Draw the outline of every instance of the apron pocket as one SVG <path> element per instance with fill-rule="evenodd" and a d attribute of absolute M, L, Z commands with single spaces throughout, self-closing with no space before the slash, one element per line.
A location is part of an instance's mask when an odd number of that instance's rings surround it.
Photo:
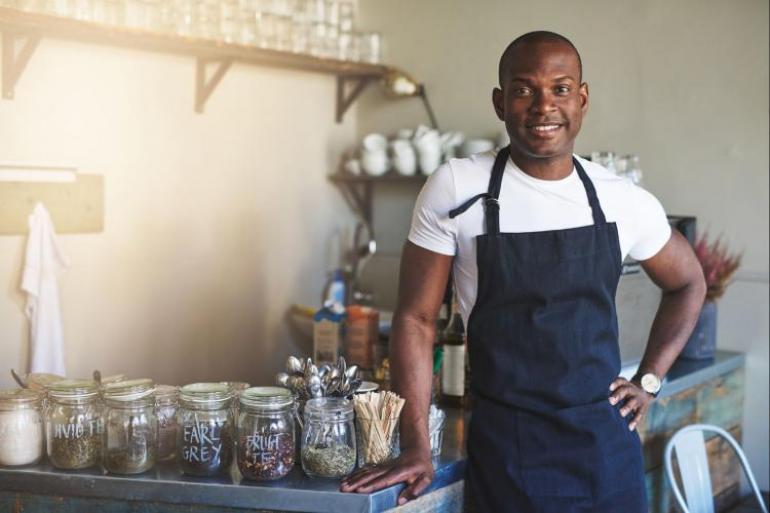
<path fill-rule="evenodd" d="M 639 486 L 643 476 L 640 463 L 641 459 L 640 449 L 625 425 L 625 421 L 608 401 L 599 402 L 542 414 L 518 410 L 517 415 L 517 436 L 521 458 L 520 465 L 523 485 L 527 493 L 534 496 L 575 497 L 595 497 L 603 495 L 610 491 Z"/>

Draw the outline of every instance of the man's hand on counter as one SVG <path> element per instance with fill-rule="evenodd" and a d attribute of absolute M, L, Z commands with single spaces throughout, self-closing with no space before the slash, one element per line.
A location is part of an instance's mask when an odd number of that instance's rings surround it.
<path fill-rule="evenodd" d="M 378 466 L 361 469 L 342 481 L 340 491 L 345 492 L 370 493 L 400 483 L 406 483 L 406 487 L 399 495 L 398 504 L 402 505 L 420 495 L 433 480 L 434 471 L 429 450 L 404 449 L 400 456 L 394 460 Z"/>

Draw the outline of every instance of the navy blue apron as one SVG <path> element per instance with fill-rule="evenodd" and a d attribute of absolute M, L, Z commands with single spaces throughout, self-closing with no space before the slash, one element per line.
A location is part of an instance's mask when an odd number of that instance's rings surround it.
<path fill-rule="evenodd" d="M 468 437 L 467 494 L 471 510 L 487 513 L 586 512 L 642 513 L 647 510 L 641 445 L 637 431 L 629 431 L 627 421 L 608 400 L 610 383 L 619 375 L 620 365 L 615 297 L 622 264 L 616 223 L 607 223 L 591 181 L 576 158 L 573 162 L 585 189 L 593 215 L 593 225 L 567 229 L 524 233 L 500 233 L 498 199 L 509 153 L 507 146 L 496 157 L 487 193 L 477 195 L 449 213 L 451 218 L 461 214 L 480 198 L 485 201 L 486 233 L 476 237 L 478 294 L 467 325 L 473 406 Z"/>

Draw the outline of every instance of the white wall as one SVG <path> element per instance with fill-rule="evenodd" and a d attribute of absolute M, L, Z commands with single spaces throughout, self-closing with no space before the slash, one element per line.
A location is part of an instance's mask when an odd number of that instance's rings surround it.
<path fill-rule="evenodd" d="M 700 228 L 725 235 L 732 248 L 745 251 L 744 265 L 735 283 L 719 306 L 719 347 L 747 352 L 745 447 L 763 489 L 770 488 L 768 456 L 768 287 L 768 3 L 764 0 L 742 0 L 731 2 L 698 0 L 629 2 L 612 0 L 516 2 L 504 0 L 467 1 L 459 0 L 386 1 L 362 0 L 363 23 L 385 33 L 386 60 L 411 72 L 425 84 L 439 122 L 443 130 L 460 130 L 471 136 L 493 136 L 504 129 L 491 108 L 491 90 L 496 85 L 499 54 L 514 37 L 531 30 L 550 29 L 570 37 L 581 53 L 591 96 L 590 110 L 577 143 L 578 153 L 607 149 L 640 155 L 645 184 L 662 202 L 669 213 L 697 215 Z M 398 267 L 398 255 L 409 225 L 409 205 L 418 191 L 404 186 L 381 189 L 375 208 L 376 230 L 382 253 L 367 271 L 384 305 L 392 307 L 396 294 L 392 278 Z M 372 131 L 389 132 L 428 121 L 417 99 L 388 104 L 369 92 L 359 108 L 359 135 Z"/>
<path fill-rule="evenodd" d="M 55 41 L 43 40 L 16 88 L 16 100 L 0 102 L 0 161 L 60 162 L 76 164 L 81 172 L 105 175 L 105 232 L 59 236 L 73 266 L 60 279 L 68 375 L 89 376 L 96 367 L 105 375 L 119 373 L 177 384 L 199 380 L 242 380 L 269 385 L 288 354 L 310 350 L 304 339 L 292 337 L 283 316 L 292 302 L 317 305 L 328 267 L 326 241 L 337 227 L 349 224 L 352 218 L 339 193 L 326 179 L 340 152 L 355 139 L 355 109 L 341 126 L 333 123 L 335 83 L 331 76 L 234 65 L 211 97 L 202 116 L 193 112 L 194 61 L 188 58 Z M 26 237 L 0 235 L 0 387 L 12 385 L 8 368 L 26 371 L 28 342 L 19 284 Z"/>

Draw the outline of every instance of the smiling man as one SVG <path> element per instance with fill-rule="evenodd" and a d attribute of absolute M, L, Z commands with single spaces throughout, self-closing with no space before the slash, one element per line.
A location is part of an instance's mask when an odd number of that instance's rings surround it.
<path fill-rule="evenodd" d="M 343 482 L 342 491 L 368 492 L 403 481 L 408 484 L 398 500 L 402 503 L 422 493 L 433 477 L 427 429 L 435 319 L 451 268 L 460 309 L 467 326 L 473 408 L 469 430 L 466 498 L 469 510 L 485 512 L 568 512 L 637 513 L 647 512 L 641 445 L 636 429 L 693 328 L 706 291 L 702 271 L 686 239 L 670 229 L 662 206 L 651 194 L 599 166 L 573 155 L 574 142 L 588 108 L 588 85 L 582 81 L 582 60 L 571 42 L 559 34 L 541 31 L 522 35 L 507 47 L 499 63 L 500 87 L 493 90 L 493 108 L 509 134 L 511 145 L 497 152 L 449 161 L 427 181 L 415 208 L 412 226 L 402 257 L 399 300 L 392 327 L 391 360 L 394 389 L 407 399 L 401 422 L 402 456 L 387 465 L 360 471 Z M 639 370 L 631 382 L 618 377 L 620 366 L 615 298 L 623 260 L 628 254 L 639 262 L 664 293 Z"/>

